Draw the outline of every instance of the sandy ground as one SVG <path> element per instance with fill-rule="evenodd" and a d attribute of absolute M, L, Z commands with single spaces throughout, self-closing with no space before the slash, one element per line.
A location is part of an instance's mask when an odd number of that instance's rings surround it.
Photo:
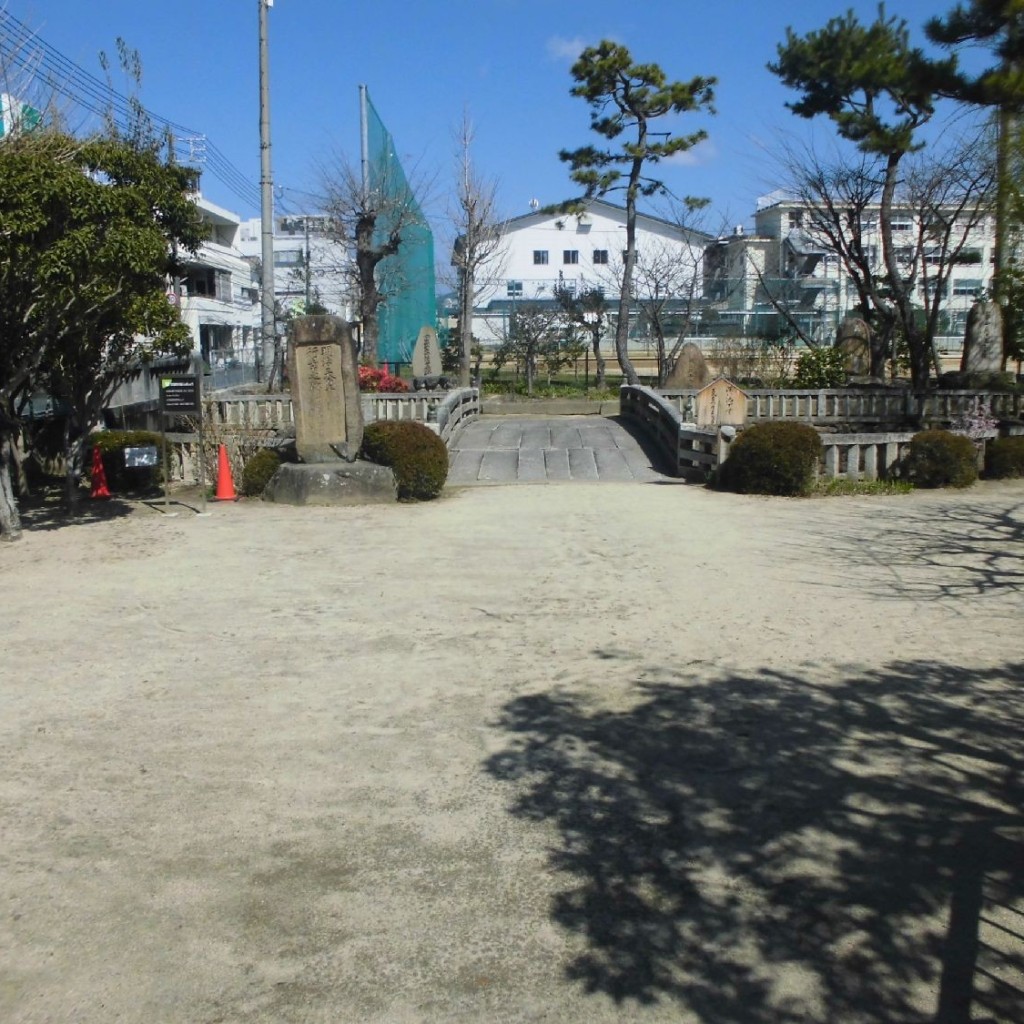
<path fill-rule="evenodd" d="M 138 504 L 71 527 L 40 520 L 19 544 L 0 545 L 0 1022 L 581 1022 L 1021 1022 L 1024 1004 L 1024 483 L 901 497 L 796 501 L 734 497 L 684 485 L 572 484 L 462 490 L 427 505 L 327 510 L 239 503 L 169 518 Z"/>

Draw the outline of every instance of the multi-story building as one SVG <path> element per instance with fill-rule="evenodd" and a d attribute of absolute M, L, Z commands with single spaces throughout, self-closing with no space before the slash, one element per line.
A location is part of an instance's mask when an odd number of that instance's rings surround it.
<path fill-rule="evenodd" d="M 858 295 L 838 256 L 815 227 L 812 207 L 805 203 L 772 195 L 759 200 L 752 235 L 737 227 L 732 235 L 712 241 L 704 252 L 704 292 L 709 308 L 715 311 L 716 332 L 745 336 L 777 336 L 786 332 L 786 319 L 780 307 L 811 337 L 825 342 L 831 339 L 840 320 L 857 314 Z M 941 302 L 939 349 L 954 351 L 961 347 L 968 311 L 977 297 L 984 294 L 990 283 L 993 263 L 994 225 L 992 214 L 978 213 L 960 225 L 966 237 L 955 261 L 929 240 L 917 216 L 907 208 L 896 207 L 892 221 L 895 254 L 901 268 L 915 274 L 914 304 L 925 309 L 925 288 Z M 870 206 L 861 211 L 859 228 L 866 259 L 881 275 L 883 259 L 878 206 Z M 939 295 L 934 285 L 934 270 L 942 264 L 949 270 L 949 279 Z"/>
<path fill-rule="evenodd" d="M 170 293 L 172 300 L 180 298 L 182 319 L 190 328 L 194 341 L 193 350 L 201 353 L 204 362 L 213 376 L 213 386 L 219 387 L 253 378 L 257 363 L 257 341 L 259 330 L 258 284 L 252 266 L 239 248 L 240 220 L 238 216 L 200 196 L 197 203 L 201 218 L 208 228 L 208 237 L 195 256 L 185 256 L 184 273 Z"/>
<path fill-rule="evenodd" d="M 573 292 L 596 288 L 607 291 L 610 301 L 618 295 L 626 245 L 626 209 L 596 198 L 587 202 L 580 213 L 563 214 L 541 211 L 535 202 L 532 212 L 507 221 L 498 253 L 488 266 L 489 280 L 477 283 L 473 333 L 485 346 L 499 343 L 505 335 L 510 315 L 524 304 L 552 304 L 558 288 Z M 674 304 L 689 304 L 700 294 L 702 253 L 711 236 L 658 217 L 637 213 L 638 269 L 634 276 L 634 293 L 642 300 L 648 279 L 656 275 Z M 642 301 L 635 308 L 636 321 L 631 320 L 631 335 L 643 333 Z"/>
<path fill-rule="evenodd" d="M 347 270 L 350 260 L 347 249 L 335 239 L 329 216 L 317 214 L 302 214 L 276 217 L 273 237 L 275 301 L 283 313 L 301 313 L 309 303 L 317 302 L 331 313 L 350 320 L 352 311 L 350 275 Z M 249 260 L 255 262 L 262 256 L 261 219 L 254 218 L 242 223 L 239 238 L 240 249 Z"/>

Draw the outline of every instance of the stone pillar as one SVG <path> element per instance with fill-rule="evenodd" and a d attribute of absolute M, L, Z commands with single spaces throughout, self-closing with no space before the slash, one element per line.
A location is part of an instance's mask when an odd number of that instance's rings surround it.
<path fill-rule="evenodd" d="M 289 350 L 289 371 L 295 419 L 297 452 L 303 462 L 316 463 L 355 460 L 362 442 L 363 421 L 358 388 L 358 373 L 355 348 L 347 322 L 333 316 L 298 317 L 294 322 Z"/>

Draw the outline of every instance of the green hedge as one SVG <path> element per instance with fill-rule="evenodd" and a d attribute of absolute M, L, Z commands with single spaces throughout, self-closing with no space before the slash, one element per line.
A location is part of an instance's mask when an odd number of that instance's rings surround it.
<path fill-rule="evenodd" d="M 986 477 L 996 479 L 1024 477 L 1024 436 L 1012 436 L 989 441 L 986 448 L 985 469 Z"/>
<path fill-rule="evenodd" d="M 900 475 L 910 480 L 918 488 L 938 488 L 950 486 L 958 488 L 968 487 L 978 479 L 977 454 L 974 443 L 968 438 L 940 428 L 916 433 L 911 441 L 909 451 L 900 468 Z"/>
<path fill-rule="evenodd" d="M 91 474 L 94 447 L 99 449 L 108 487 L 113 492 L 144 491 L 159 487 L 163 477 L 161 466 L 125 468 L 124 448 L 155 446 L 158 451 L 158 459 L 162 459 L 162 435 L 157 432 L 141 430 L 108 430 L 89 435 L 84 459 L 86 471 Z"/>
<path fill-rule="evenodd" d="M 723 489 L 735 492 L 790 496 L 808 493 L 814 482 L 822 449 L 821 440 L 815 428 L 799 423 L 770 422 L 756 425 L 741 432 L 732 445 L 728 457 L 719 470 L 717 484 Z"/>
<path fill-rule="evenodd" d="M 264 447 L 252 455 L 245 464 L 242 472 L 241 491 L 242 495 L 252 497 L 261 496 L 267 484 L 280 466 L 281 460 L 277 452 L 273 449 Z"/>
<path fill-rule="evenodd" d="M 400 500 L 429 500 L 440 495 L 447 478 L 448 466 L 448 454 L 446 446 L 439 436 L 423 424 L 411 421 L 379 421 L 369 424 L 365 429 L 361 453 L 364 458 L 377 464 L 390 467 L 394 472 Z"/>

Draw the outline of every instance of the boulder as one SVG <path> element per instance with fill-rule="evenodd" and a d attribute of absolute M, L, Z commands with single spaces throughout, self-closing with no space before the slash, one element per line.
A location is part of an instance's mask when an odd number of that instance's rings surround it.
<path fill-rule="evenodd" d="M 363 461 L 347 462 L 338 461 L 302 464 L 282 464 L 264 489 L 264 500 L 293 505 L 344 506 L 369 504 L 392 503 L 397 502 L 397 488 L 393 472 L 390 468 Z"/>

